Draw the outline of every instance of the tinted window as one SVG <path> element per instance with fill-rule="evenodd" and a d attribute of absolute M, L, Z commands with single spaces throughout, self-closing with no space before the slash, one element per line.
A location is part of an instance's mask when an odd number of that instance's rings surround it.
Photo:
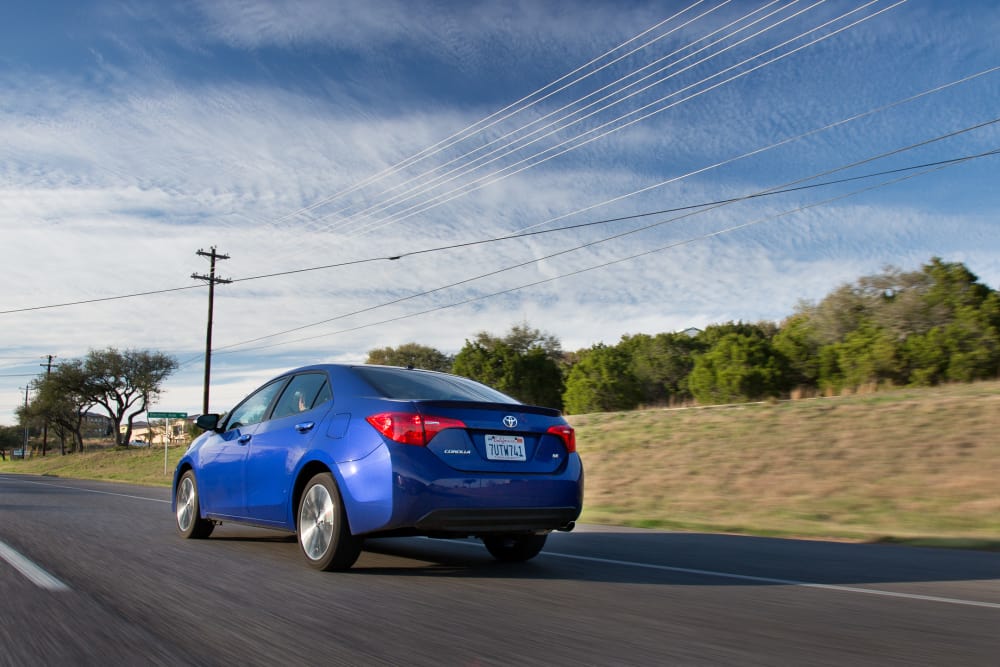
<path fill-rule="evenodd" d="M 294 377 L 281 395 L 271 417 L 278 418 L 307 411 L 333 398 L 324 373 L 308 373 Z"/>
<path fill-rule="evenodd" d="M 272 401 L 285 382 L 284 377 L 263 387 L 243 401 L 238 407 L 234 409 L 228 421 L 226 428 L 228 430 L 239 427 L 258 423 L 263 420 Z"/>
<path fill-rule="evenodd" d="M 480 383 L 458 376 L 414 370 L 377 367 L 355 367 L 356 371 L 383 396 L 387 398 L 410 400 L 449 400 L 506 403 L 519 403 L 515 399 Z"/>

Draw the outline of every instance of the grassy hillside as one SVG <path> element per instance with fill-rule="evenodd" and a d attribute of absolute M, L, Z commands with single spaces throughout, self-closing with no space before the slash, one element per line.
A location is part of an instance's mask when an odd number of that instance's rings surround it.
<path fill-rule="evenodd" d="M 889 391 L 858 396 L 723 407 L 583 415 L 572 418 L 587 471 L 586 505 L 582 521 L 747 533 L 875 539 L 927 537 L 961 542 L 962 538 L 1000 542 L 1000 383 L 992 382 L 930 389 Z"/>
<path fill-rule="evenodd" d="M 889 391 L 857 396 L 710 408 L 664 409 L 572 416 L 586 472 L 585 522 L 682 529 L 871 540 L 880 539 L 1000 545 L 1000 381 L 929 389 Z M 152 485 L 169 485 L 162 449 L 114 450 L 0 463 L 0 471 L 128 481 Z M 167 466 L 170 473 L 183 448 L 172 448 Z"/>

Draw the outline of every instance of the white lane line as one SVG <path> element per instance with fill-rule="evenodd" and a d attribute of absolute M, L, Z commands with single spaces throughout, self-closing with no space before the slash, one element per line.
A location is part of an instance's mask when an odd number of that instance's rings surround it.
<path fill-rule="evenodd" d="M 15 481 L 23 483 L 32 484 L 87 492 L 97 494 L 114 496 L 148 501 L 168 504 L 172 501 L 167 500 L 138 496 L 98 490 L 74 486 L 50 483 L 33 480 L 21 479 L 13 480 L 7 476 L 4 481 Z"/>
<path fill-rule="evenodd" d="M 592 562 L 650 569 L 711 577 L 732 579 L 759 583 L 787 585 L 837 591 L 934 602 L 996 609 L 1000 609 L 1000 603 L 996 603 L 916 594 L 840 585 L 818 583 L 786 579 L 756 576 L 645 563 L 567 554 L 547 551 L 543 551 L 541 555 Z"/>
<path fill-rule="evenodd" d="M 68 586 L 58 579 L 25 557 L 2 541 L 0 541 L 0 558 L 7 562 L 38 587 L 48 590 L 60 592 L 71 590 Z"/>

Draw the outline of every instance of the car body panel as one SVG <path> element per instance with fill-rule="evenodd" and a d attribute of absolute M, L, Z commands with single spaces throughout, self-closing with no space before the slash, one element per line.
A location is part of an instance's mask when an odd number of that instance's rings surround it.
<path fill-rule="evenodd" d="M 196 450 L 196 458 L 194 462 L 202 509 L 205 514 L 222 518 L 236 518 L 244 516 L 245 504 L 242 496 L 244 489 L 243 469 L 249 449 L 243 438 L 251 437 L 256 425 L 247 427 L 234 429 L 221 434 L 212 434 L 202 437 L 201 445 Z"/>
<path fill-rule="evenodd" d="M 291 519 L 289 502 L 294 479 L 292 475 L 306 452 L 310 450 L 324 419 L 332 407 L 329 402 L 318 408 L 298 414 L 265 421 L 259 424 L 249 443 L 247 457 L 244 463 L 244 493 L 246 501 L 246 515 L 260 521 L 289 525 Z"/>

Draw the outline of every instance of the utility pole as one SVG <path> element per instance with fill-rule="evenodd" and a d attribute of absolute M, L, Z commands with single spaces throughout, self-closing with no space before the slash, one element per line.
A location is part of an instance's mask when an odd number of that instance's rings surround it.
<path fill-rule="evenodd" d="M 207 281 L 209 285 L 208 316 L 204 373 L 203 405 L 202 414 L 209 413 L 209 392 L 211 365 L 214 298 L 214 288 L 216 283 L 229 284 L 232 280 L 216 277 L 216 261 L 229 259 L 229 255 L 218 254 L 214 245 L 209 252 L 199 249 L 196 254 L 210 258 L 210 271 L 208 276 L 192 274 L 191 278 Z"/>
<path fill-rule="evenodd" d="M 27 417 L 27 413 L 29 396 L 29 388 L 27 385 L 24 389 L 25 393 L 24 402 L 25 413 L 24 426 L 24 437 L 22 447 L 22 460 L 27 460 L 28 456 L 29 432 L 29 422 Z"/>
<path fill-rule="evenodd" d="M 48 422 L 46 417 L 43 422 L 43 437 L 42 441 L 41 454 L 44 458 L 46 454 L 47 446 L 47 432 Z M 52 363 L 55 355 L 51 355 L 47 355 L 47 364 L 42 364 L 41 366 L 46 368 L 46 378 L 51 374 Z"/>

